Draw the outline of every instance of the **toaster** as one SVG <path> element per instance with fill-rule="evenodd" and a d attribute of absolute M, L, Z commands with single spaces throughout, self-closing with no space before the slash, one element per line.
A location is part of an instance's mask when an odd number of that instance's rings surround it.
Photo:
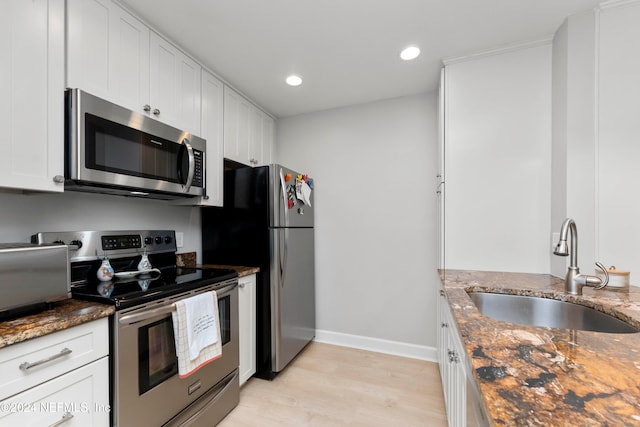
<path fill-rule="evenodd" d="M 71 298 L 70 285 L 70 270 L 68 246 L 61 244 L 0 243 L 0 317 L 4 318 L 43 306 L 47 303 L 64 300 Z"/>

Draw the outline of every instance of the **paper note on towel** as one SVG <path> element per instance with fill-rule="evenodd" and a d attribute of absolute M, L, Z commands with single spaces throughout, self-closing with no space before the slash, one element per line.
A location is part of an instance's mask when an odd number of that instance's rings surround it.
<path fill-rule="evenodd" d="M 217 323 L 213 303 L 213 299 L 209 293 L 205 293 L 184 300 L 186 311 L 186 327 L 188 350 L 190 360 L 196 359 L 202 349 L 217 342 L 218 340 Z"/>

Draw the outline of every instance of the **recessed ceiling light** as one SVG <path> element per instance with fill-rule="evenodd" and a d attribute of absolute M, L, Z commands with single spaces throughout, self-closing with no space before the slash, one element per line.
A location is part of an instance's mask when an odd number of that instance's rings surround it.
<path fill-rule="evenodd" d="M 298 86 L 302 83 L 302 79 L 299 76 L 293 75 L 286 77 L 286 83 L 291 86 Z"/>
<path fill-rule="evenodd" d="M 420 55 L 420 49 L 415 46 L 411 46 L 406 48 L 401 52 L 400 57 L 404 60 L 410 60 L 414 59 Z"/>

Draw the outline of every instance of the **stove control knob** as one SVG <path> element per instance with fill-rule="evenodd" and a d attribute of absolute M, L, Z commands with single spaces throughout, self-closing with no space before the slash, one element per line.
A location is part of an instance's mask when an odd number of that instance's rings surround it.
<path fill-rule="evenodd" d="M 158 244 L 162 243 L 162 237 L 158 236 L 156 237 L 155 238 L 155 243 Z"/>
<path fill-rule="evenodd" d="M 164 242 L 165 244 L 169 244 L 172 243 L 173 239 L 171 238 L 173 237 L 167 236 L 165 237 L 164 238 Z"/>
<path fill-rule="evenodd" d="M 153 238 L 151 237 L 145 237 L 144 241 L 145 245 L 149 245 L 153 243 Z"/>

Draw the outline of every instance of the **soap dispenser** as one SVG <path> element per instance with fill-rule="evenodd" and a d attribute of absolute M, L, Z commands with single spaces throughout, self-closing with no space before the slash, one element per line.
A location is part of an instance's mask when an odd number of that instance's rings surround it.
<path fill-rule="evenodd" d="M 97 271 L 97 278 L 101 281 L 105 282 L 113 280 L 114 270 L 110 264 L 109 258 L 105 256 L 102 260 L 101 264 Z"/>

